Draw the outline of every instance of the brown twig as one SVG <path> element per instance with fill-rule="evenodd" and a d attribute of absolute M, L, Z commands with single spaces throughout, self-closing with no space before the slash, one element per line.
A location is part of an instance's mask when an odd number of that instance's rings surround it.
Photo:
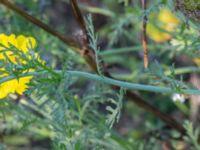
<path fill-rule="evenodd" d="M 70 0 L 71 5 L 73 9 L 73 11 L 76 17 L 76 19 L 79 24 L 79 26 L 80 26 L 82 31 L 84 35 L 84 38 L 83 38 L 85 46 L 88 47 L 89 39 L 87 32 L 87 30 L 85 22 L 81 12 L 78 6 L 77 1 L 78 0 Z"/>
<path fill-rule="evenodd" d="M 143 53 L 144 68 L 147 69 L 148 67 L 149 62 L 148 58 L 148 54 L 147 39 L 146 29 L 147 25 L 147 18 L 146 11 L 147 7 L 146 0 L 141 0 L 142 4 L 142 7 L 144 11 L 143 23 L 142 34 L 142 39 L 143 51 L 144 55 Z"/>
<path fill-rule="evenodd" d="M 93 68 L 92 66 L 93 71 L 97 72 L 96 62 L 95 59 L 94 54 L 92 50 L 90 50 L 89 45 L 89 37 L 87 33 L 87 30 L 85 22 L 80 9 L 79 8 L 77 2 L 77 0 L 70 0 L 71 5 L 77 21 L 81 29 L 83 36 L 80 37 L 82 37 L 81 40 L 83 41 L 78 43 L 81 45 L 82 52 L 83 50 L 82 54 L 87 56 L 90 55 L 90 59 L 93 60 L 89 62 L 88 65 L 93 66 Z M 84 44 L 81 44 L 82 43 Z"/>
<path fill-rule="evenodd" d="M 127 97 L 131 98 L 130 100 L 132 101 L 143 109 L 153 114 L 159 118 L 172 128 L 177 130 L 178 131 L 182 134 L 185 134 L 185 130 L 182 125 L 181 125 L 174 119 L 168 115 L 160 111 L 155 107 L 149 104 L 140 98 L 140 97 L 133 93 L 129 91 L 127 91 Z"/>
<path fill-rule="evenodd" d="M 97 72 L 96 63 L 94 57 L 93 51 L 92 51 L 88 49 L 85 50 L 81 47 L 79 46 L 81 45 L 72 39 L 64 36 L 54 30 L 47 25 L 43 23 L 39 20 L 28 14 L 27 13 L 8 1 L 9 0 L 0 0 L 1 5 L 2 4 L 13 11 L 17 13 L 26 19 L 42 29 L 58 38 L 65 43 L 70 46 L 74 49 L 79 53 L 83 55 L 86 61 L 91 68 L 94 72 Z M 166 114 L 161 112 L 155 107 L 149 104 L 142 99 L 137 95 L 134 93 L 130 91 L 127 91 L 126 94 L 127 97 L 136 104 L 144 110 L 153 114 L 159 118 L 171 127 L 183 134 L 185 133 L 185 129 L 177 122 L 172 118 Z M 104 75 L 110 77 L 110 75 L 108 71 L 106 70 L 104 70 Z M 119 87 L 113 87 L 113 89 L 118 90 L 119 90 Z M 85 26 L 82 25 L 81 29 L 82 27 L 85 31 Z M 82 24 L 82 19 L 78 22 Z M 76 11 L 79 9 L 77 4 Z M 85 51 L 84 54 L 83 54 L 83 50 Z M 78 17 L 83 17 L 79 15 Z"/>
<path fill-rule="evenodd" d="M 82 42 L 83 44 L 82 49 L 92 52 L 94 51 L 88 46 L 90 45 L 89 40 L 90 37 L 89 36 L 87 32 L 87 28 L 85 23 L 84 18 L 78 5 L 77 0 L 70 0 L 71 6 L 72 4 L 73 11 L 76 17 L 76 19 L 78 23 L 81 28 L 83 34 L 82 38 L 83 42 Z M 103 74 L 108 77 L 111 77 L 110 73 L 108 72 L 107 68 L 104 63 L 105 62 L 101 61 L 101 67 L 103 68 L 102 71 Z M 96 66 L 96 61 L 94 58 L 94 62 Z M 98 71 L 96 70 L 92 70 L 95 71 L 97 73 Z"/>

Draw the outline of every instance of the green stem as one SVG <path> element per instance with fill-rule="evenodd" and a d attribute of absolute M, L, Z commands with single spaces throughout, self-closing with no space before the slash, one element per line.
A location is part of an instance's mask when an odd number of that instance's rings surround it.
<path fill-rule="evenodd" d="M 113 85 L 127 89 L 138 90 L 153 92 L 166 93 L 178 93 L 178 92 L 171 88 L 167 87 L 162 87 L 147 85 L 134 83 L 124 82 L 126 81 L 121 81 L 113 79 L 106 77 L 102 77 L 95 74 L 88 73 L 84 72 L 76 71 L 68 71 L 68 74 L 72 76 L 81 77 L 93 80 L 100 82 L 102 82 L 108 84 Z M 200 90 L 190 89 L 184 89 L 181 91 L 185 94 L 189 94 L 200 95 Z"/>
<path fill-rule="evenodd" d="M 148 85 L 133 83 L 122 81 L 117 80 L 106 77 L 104 77 L 94 74 L 85 72 L 75 71 L 67 71 L 67 74 L 73 77 L 77 77 L 84 78 L 91 80 L 92 80 L 116 86 L 121 87 L 125 89 L 139 90 L 144 91 L 152 92 L 165 93 L 181 93 L 171 88 L 167 87 L 160 87 L 156 86 Z M 181 92 L 185 94 L 189 94 L 200 95 L 200 90 L 190 89 L 182 89 Z M 19 77 L 33 76 L 42 75 L 48 73 L 45 71 L 43 72 L 31 72 L 24 74 L 20 75 Z M 4 78 L 0 80 L 0 84 L 4 82 L 9 81 L 17 78 L 14 76 L 7 76 L 9 77 L 4 77 Z M 57 73 L 61 73 L 61 71 L 56 71 Z"/>
<path fill-rule="evenodd" d="M 181 67 L 183 68 L 178 68 L 174 70 L 175 75 L 185 74 L 190 73 L 199 73 L 200 72 L 200 68 L 196 67 Z M 171 71 L 169 70 L 165 72 L 165 75 L 170 75 Z"/>
<path fill-rule="evenodd" d="M 200 73 L 200 68 L 191 66 L 192 67 L 183 67 L 175 69 L 174 72 L 175 75 L 179 75 L 191 73 Z M 134 73 L 128 73 L 130 74 L 126 73 L 122 74 L 116 73 L 117 74 L 112 74 L 114 78 L 115 77 L 117 79 L 121 80 L 125 80 L 129 81 L 133 80 L 136 75 L 137 77 L 137 73 L 133 72 Z M 164 73 L 166 76 L 171 74 L 171 71 L 169 70 L 165 71 Z M 140 75 L 140 77 L 144 77 L 147 75 Z"/>
<path fill-rule="evenodd" d="M 115 17 L 115 14 L 111 11 L 110 10 L 97 7 L 90 6 L 84 5 L 80 5 L 81 8 L 91 13 L 99 14 L 104 15 L 108 17 L 112 17 L 111 18 Z"/>

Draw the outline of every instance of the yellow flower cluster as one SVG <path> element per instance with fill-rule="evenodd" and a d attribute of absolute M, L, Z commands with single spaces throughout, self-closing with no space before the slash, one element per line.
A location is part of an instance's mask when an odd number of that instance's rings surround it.
<path fill-rule="evenodd" d="M 163 7 L 157 14 L 150 14 L 149 23 L 148 21 L 147 28 L 147 33 L 150 38 L 156 42 L 161 43 L 159 42 L 164 42 L 171 39 L 172 37 L 173 36 L 169 33 L 166 32 L 174 32 L 180 24 L 180 22 L 176 16 L 167 8 Z M 154 22 L 151 21 L 154 20 Z"/>
<path fill-rule="evenodd" d="M 15 48 L 21 51 L 25 54 L 29 51 L 30 47 L 31 49 L 35 48 L 36 44 L 36 40 L 32 37 L 26 37 L 22 35 L 16 36 L 13 34 L 9 35 L 9 36 L 4 34 L 0 34 L 0 60 L 6 61 L 9 57 L 9 61 L 10 61 L 15 64 L 20 61 L 20 63 L 24 63 L 25 64 L 26 62 L 20 58 L 10 50 L 8 49 L 12 46 L 17 47 Z M 0 99 L 2 99 L 6 97 L 9 93 L 16 93 L 20 95 L 22 95 L 24 91 L 28 88 L 28 84 L 32 78 L 32 76 L 28 76 L 26 77 L 22 77 L 18 79 L 16 79 L 10 80 L 0 84 Z M 1 75 L 0 73 L 0 78 L 2 78 L 10 75 L 6 73 L 2 73 Z M 3 68 L 1 65 L 0 70 L 6 70 L 6 68 Z M 4 50 L 4 54 L 3 52 Z"/>

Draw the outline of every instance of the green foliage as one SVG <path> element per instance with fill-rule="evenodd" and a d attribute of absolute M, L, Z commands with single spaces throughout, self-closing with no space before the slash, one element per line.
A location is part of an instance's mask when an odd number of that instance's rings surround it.
<path fill-rule="evenodd" d="M 200 8 L 200 4 L 198 0 L 193 0 L 187 1 L 189 0 L 183 0 L 183 7 L 184 7 L 188 10 L 192 11 L 199 10 Z"/>
<path fill-rule="evenodd" d="M 184 124 L 184 126 L 187 132 L 188 137 L 185 137 L 185 141 L 186 140 L 192 143 L 194 147 L 193 149 L 198 150 L 200 150 L 200 146 L 198 141 L 199 137 L 199 128 L 195 129 L 193 127 L 192 123 L 191 123 L 188 121 L 187 120 Z"/>
<path fill-rule="evenodd" d="M 100 56 L 100 50 L 98 46 L 98 38 L 96 34 L 95 36 L 95 32 L 92 20 L 92 16 L 90 15 L 89 14 L 85 20 L 86 20 L 86 25 L 89 38 L 89 46 L 93 51 L 94 49 L 96 63 L 97 67 L 98 74 L 102 76 L 103 75 L 102 70 L 102 64 L 101 60 L 99 56 Z"/>
<path fill-rule="evenodd" d="M 110 128 L 112 128 L 116 120 L 116 122 L 119 122 L 120 117 L 121 113 L 122 105 L 124 104 L 122 104 L 124 92 L 124 88 L 123 90 L 121 87 L 120 92 L 118 96 L 118 101 L 116 102 L 115 100 L 111 99 L 110 98 L 110 102 L 115 106 L 114 110 L 111 106 L 107 106 L 106 109 L 110 114 L 108 115 L 108 119 L 106 121 Z"/>

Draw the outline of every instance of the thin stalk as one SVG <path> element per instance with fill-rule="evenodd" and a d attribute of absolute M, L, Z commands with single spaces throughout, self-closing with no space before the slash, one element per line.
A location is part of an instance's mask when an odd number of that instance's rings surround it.
<path fill-rule="evenodd" d="M 144 54 L 143 58 L 144 64 L 144 68 L 147 69 L 149 64 L 148 54 L 148 50 L 147 35 L 146 31 L 147 25 L 147 13 L 146 15 L 147 4 L 146 0 L 141 0 L 142 4 L 142 7 L 144 11 L 143 23 L 142 34 L 142 38 L 143 52 Z"/>
<path fill-rule="evenodd" d="M 178 68 L 174 70 L 174 74 L 177 75 L 191 73 L 200 73 L 200 68 L 198 67 L 194 67 L 190 66 L 192 67 L 184 67 Z M 168 71 L 165 72 L 165 75 L 168 75 L 172 72 L 168 70 Z"/>
<path fill-rule="evenodd" d="M 191 66 L 190 67 L 186 67 L 176 68 L 174 71 L 174 75 L 179 75 L 193 73 L 200 73 L 200 68 Z M 134 77 L 138 75 L 139 74 L 134 72 L 132 73 L 121 73 L 123 74 L 116 73 L 111 75 L 116 79 L 121 80 L 131 81 L 135 78 Z M 164 73 L 166 76 L 171 74 L 171 71 L 169 70 L 165 71 Z M 148 75 L 143 74 L 145 75 L 140 75 L 140 77 L 144 77 Z"/>
<path fill-rule="evenodd" d="M 114 13 L 111 11 L 107 9 L 97 7 L 84 5 L 83 4 L 79 6 L 81 7 L 81 8 L 91 13 L 96 14 L 104 15 L 104 16 L 113 18 L 116 17 Z"/>

